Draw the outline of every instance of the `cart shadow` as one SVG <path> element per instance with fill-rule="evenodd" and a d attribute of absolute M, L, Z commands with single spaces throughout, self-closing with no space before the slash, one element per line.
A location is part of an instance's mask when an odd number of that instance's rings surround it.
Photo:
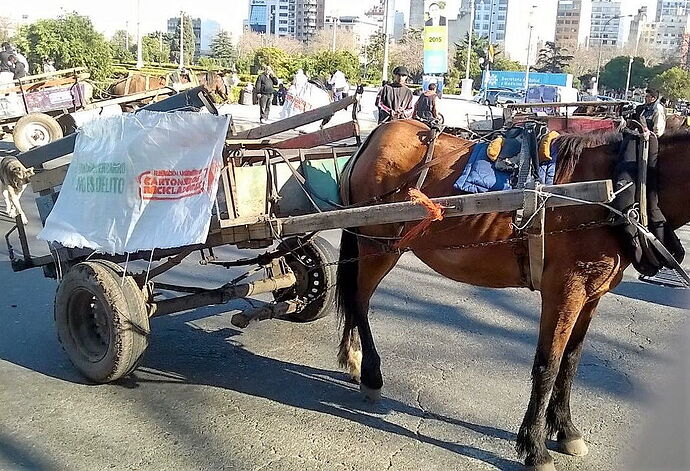
<path fill-rule="evenodd" d="M 464 444 L 442 440 L 386 420 L 387 414 L 399 414 L 423 420 L 435 421 L 466 429 L 488 438 L 515 442 L 516 434 L 497 428 L 476 424 L 422 409 L 385 396 L 379 404 L 371 404 L 363 399 L 356 385 L 344 373 L 287 362 L 253 353 L 234 340 L 241 332 L 230 327 L 211 332 L 197 328 L 179 319 L 164 319 L 165 327 L 159 325 L 153 331 L 154 338 L 140 367 L 131 375 L 116 383 L 125 388 L 136 388 L 147 383 L 160 384 L 203 385 L 225 389 L 290 406 L 333 416 L 386 432 L 434 446 L 474 459 L 479 460 L 503 470 L 522 470 L 522 463 L 502 457 L 493 452 Z"/>

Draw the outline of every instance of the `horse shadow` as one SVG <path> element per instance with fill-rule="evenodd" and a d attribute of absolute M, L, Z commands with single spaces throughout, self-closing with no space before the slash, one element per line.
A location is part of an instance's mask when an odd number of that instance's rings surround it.
<path fill-rule="evenodd" d="M 372 404 L 364 400 L 358 390 L 345 373 L 279 360 L 254 353 L 246 349 L 235 339 L 242 332 L 233 328 L 222 328 L 213 332 L 195 327 L 189 322 L 209 315 L 198 311 L 156 320 L 150 345 L 141 366 L 132 374 L 114 384 L 124 388 L 137 388 L 147 383 L 212 386 L 302 409 L 343 419 L 381 431 L 435 446 L 469 458 L 479 460 L 503 470 L 523 470 L 522 464 L 514 460 L 507 459 L 493 452 L 472 446 L 439 439 L 427 434 L 387 421 L 386 414 L 397 413 L 421 420 L 435 421 L 462 428 L 491 438 L 514 442 L 517 436 L 511 432 L 442 415 L 387 397 L 377 404 Z"/>

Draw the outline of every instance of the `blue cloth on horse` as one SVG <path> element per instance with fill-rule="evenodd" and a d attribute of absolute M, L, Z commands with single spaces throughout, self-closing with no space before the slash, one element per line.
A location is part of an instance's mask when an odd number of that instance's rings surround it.
<path fill-rule="evenodd" d="M 511 172 L 497 171 L 494 167 L 494 163 L 487 157 L 487 151 L 488 143 L 479 143 L 474 146 L 469 159 L 462 173 L 454 185 L 455 190 L 468 193 L 482 193 L 492 191 L 509 190 L 513 189 L 511 183 Z M 553 184 L 555 174 L 557 157 L 556 156 L 557 147 L 552 144 L 552 160 L 540 164 L 538 174 L 541 181 L 546 184 Z"/>

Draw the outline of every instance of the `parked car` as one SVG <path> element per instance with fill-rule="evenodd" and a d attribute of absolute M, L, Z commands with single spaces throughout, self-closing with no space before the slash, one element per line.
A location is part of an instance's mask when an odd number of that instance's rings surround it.
<path fill-rule="evenodd" d="M 512 90 L 513 89 L 491 89 L 486 92 L 486 97 L 482 91 L 474 97 L 474 101 L 480 103 L 494 106 L 499 105 L 524 102 L 524 92 Z"/>

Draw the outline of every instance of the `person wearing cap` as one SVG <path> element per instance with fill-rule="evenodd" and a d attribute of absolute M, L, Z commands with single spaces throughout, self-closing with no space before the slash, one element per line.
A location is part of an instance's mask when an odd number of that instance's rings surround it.
<path fill-rule="evenodd" d="M 406 85 L 406 81 L 409 73 L 406 67 L 402 66 L 398 66 L 393 71 L 394 79 L 383 86 L 377 98 L 377 104 L 379 109 L 378 124 L 391 120 L 410 118 L 414 109 L 412 105 L 413 97 L 412 91 Z"/>

